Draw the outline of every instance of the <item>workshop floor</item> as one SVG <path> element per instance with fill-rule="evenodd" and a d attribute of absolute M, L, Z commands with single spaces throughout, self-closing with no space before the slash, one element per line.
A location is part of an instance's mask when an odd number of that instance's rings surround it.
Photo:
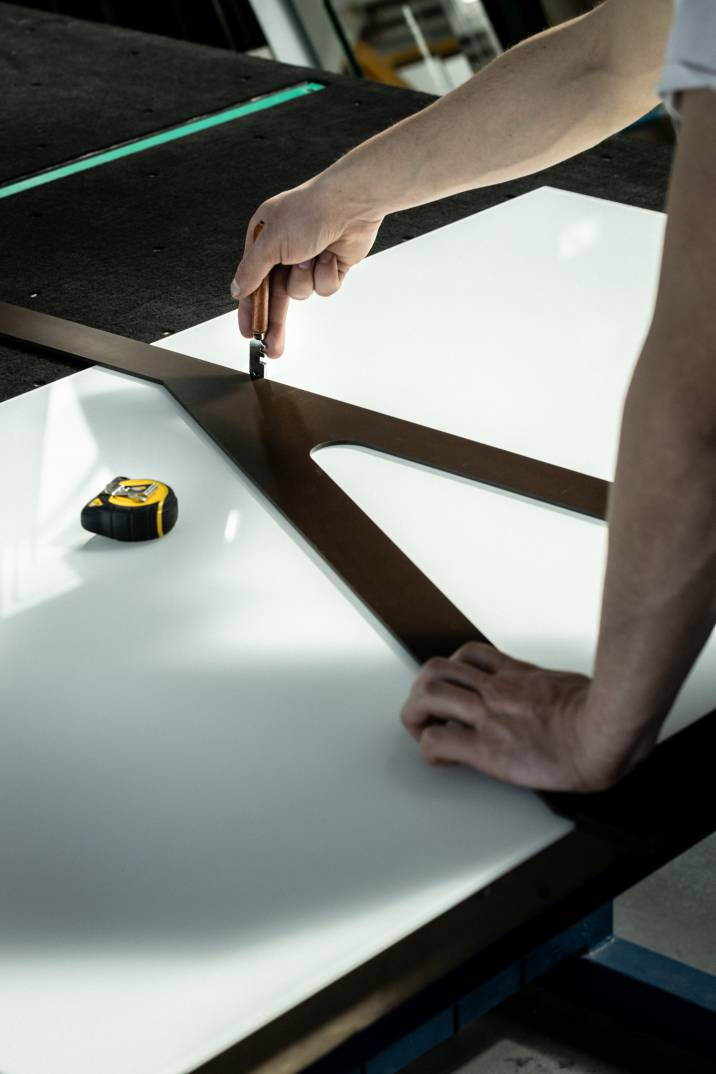
<path fill-rule="evenodd" d="M 569 1003 L 537 988 L 528 988 L 409 1069 L 412 1074 L 549 1074 L 707 1074 L 709 1064 Z M 712 836 L 628 892 L 615 902 L 615 930 L 620 936 L 711 973 L 716 973 L 716 836 Z"/>

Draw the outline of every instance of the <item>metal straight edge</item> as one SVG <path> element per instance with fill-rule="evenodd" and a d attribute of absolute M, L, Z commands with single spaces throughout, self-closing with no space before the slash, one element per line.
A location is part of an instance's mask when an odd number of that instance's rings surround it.
<path fill-rule="evenodd" d="M 0 333 L 11 338 L 161 383 L 304 537 L 420 664 L 433 655 L 449 655 L 465 641 L 486 638 L 312 459 L 312 450 L 330 443 L 358 444 L 596 517 L 604 517 L 607 488 L 605 482 L 546 463 L 267 380 L 252 381 L 247 374 L 8 304 L 0 304 Z"/>
<path fill-rule="evenodd" d="M 323 84 L 314 82 L 303 82 L 285 88 L 215 112 L 202 115 L 145 136 L 138 137 L 101 150 L 91 152 L 75 159 L 20 178 L 0 186 L 0 199 L 8 197 L 124 158 L 212 128 L 285 103 L 326 88 Z"/>

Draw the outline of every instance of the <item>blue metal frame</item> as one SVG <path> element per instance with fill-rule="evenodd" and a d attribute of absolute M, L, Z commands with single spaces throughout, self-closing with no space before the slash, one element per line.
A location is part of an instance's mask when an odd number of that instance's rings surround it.
<path fill-rule="evenodd" d="M 569 958 L 547 974 L 540 984 L 553 991 L 589 1006 L 643 1031 L 708 1059 L 716 1060 L 716 976 L 705 972 L 618 937 L 611 936 L 584 956 Z"/>
<path fill-rule="evenodd" d="M 335 1068 L 328 1056 L 304 1074 L 333 1074 L 337 1069 L 352 1074 L 396 1074 L 446 1041 L 530 983 L 586 1005 L 663 1040 L 708 1059 L 716 1059 L 716 977 L 613 935 L 613 903 L 609 902 L 483 981 L 478 987 L 428 1016 L 427 1007 L 423 1011 L 423 1020 L 379 1050 L 369 1058 L 342 1049 L 341 1061 Z"/>

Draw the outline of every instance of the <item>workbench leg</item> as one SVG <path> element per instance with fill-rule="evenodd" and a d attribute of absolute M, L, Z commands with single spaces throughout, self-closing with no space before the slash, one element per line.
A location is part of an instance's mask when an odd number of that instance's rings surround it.
<path fill-rule="evenodd" d="M 538 982 L 541 987 L 586 1005 L 643 1031 L 708 1059 L 716 1059 L 716 975 L 709 974 L 618 937 L 611 937 L 584 955 L 569 957 L 545 974 Z"/>

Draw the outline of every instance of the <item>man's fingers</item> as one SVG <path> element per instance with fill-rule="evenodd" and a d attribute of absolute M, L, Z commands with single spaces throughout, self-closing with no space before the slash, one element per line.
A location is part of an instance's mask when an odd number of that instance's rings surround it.
<path fill-rule="evenodd" d="M 237 269 L 230 288 L 232 297 L 236 300 L 241 300 L 254 292 L 273 268 L 279 261 L 278 253 L 275 249 L 271 237 L 262 231 L 255 242 L 250 241 L 248 233 L 244 256 Z M 254 220 L 249 229 L 249 233 L 253 232 Z"/>
<path fill-rule="evenodd" d="M 418 681 L 414 687 L 402 710 L 401 721 L 414 738 L 419 739 L 424 728 L 433 720 L 454 720 L 477 727 L 485 716 L 485 707 L 480 697 L 473 691 L 445 682 L 426 682 Z"/>
<path fill-rule="evenodd" d="M 239 265 L 230 286 L 231 295 L 237 302 L 254 293 L 277 262 L 269 250 L 259 252 L 252 249 L 246 255 Z"/>
<path fill-rule="evenodd" d="M 473 728 L 460 727 L 453 725 L 445 727 L 437 725 L 431 725 L 424 729 L 419 740 L 422 754 L 427 761 L 432 764 L 457 763 L 470 763 L 471 755 L 474 748 L 476 733 Z"/>
<path fill-rule="evenodd" d="M 251 338 L 252 334 L 253 302 L 253 297 L 249 296 L 239 301 L 238 316 L 239 328 L 241 335 L 247 338 Z"/>
<path fill-rule="evenodd" d="M 335 293 L 339 288 L 342 282 L 339 276 L 337 260 L 334 254 L 324 250 L 314 261 L 314 285 L 316 293 L 323 297 L 327 297 Z"/>
<path fill-rule="evenodd" d="M 474 666 L 460 661 L 453 657 L 449 659 L 438 657 L 429 659 L 424 665 L 420 673 L 420 678 L 426 681 L 433 680 L 441 680 L 471 689 L 479 693 L 484 683 L 486 673 Z"/>
<path fill-rule="evenodd" d="M 289 297 L 296 300 L 304 300 L 310 297 L 314 289 L 314 280 L 313 271 L 314 263 L 312 259 L 311 260 L 294 265 L 289 270 L 287 279 L 286 288 Z"/>
<path fill-rule="evenodd" d="M 489 644 L 477 642 L 468 642 L 457 650 L 450 659 L 454 661 L 460 661 L 484 672 L 493 673 L 497 672 L 510 658 Z"/>
<path fill-rule="evenodd" d="M 286 337 L 285 323 L 280 323 L 270 328 L 265 338 L 266 354 L 270 359 L 280 358 L 283 354 L 285 346 L 285 335 Z"/>
<path fill-rule="evenodd" d="M 287 292 L 287 279 L 289 271 L 285 266 L 278 266 L 272 271 L 270 290 L 269 323 L 268 329 L 265 339 L 267 353 L 270 358 L 279 358 L 283 353 L 285 342 L 285 327 L 289 306 L 289 296 Z"/>
<path fill-rule="evenodd" d="M 421 751 L 425 760 L 434 765 L 443 764 L 466 764 L 488 776 L 508 782 L 520 782 L 515 776 L 514 764 L 503 750 L 495 749 L 494 743 L 485 740 L 477 730 L 452 725 L 445 727 L 434 725 L 426 728 L 420 739 Z"/>

